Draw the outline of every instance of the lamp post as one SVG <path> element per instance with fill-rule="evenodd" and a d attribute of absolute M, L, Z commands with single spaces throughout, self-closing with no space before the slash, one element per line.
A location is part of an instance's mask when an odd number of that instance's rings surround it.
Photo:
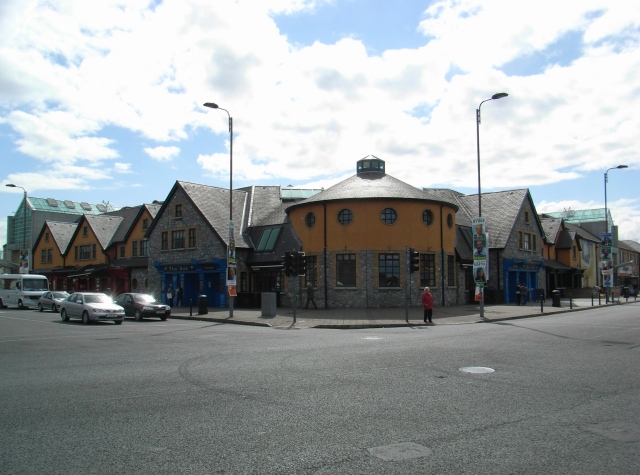
<path fill-rule="evenodd" d="M 229 245 L 235 247 L 233 229 L 233 197 L 232 193 L 233 187 L 233 182 L 232 178 L 233 174 L 233 120 L 228 110 L 220 107 L 216 103 L 206 102 L 203 106 L 214 109 L 218 109 L 226 112 L 228 116 L 230 139 L 230 162 L 229 195 Z M 229 294 L 229 316 L 233 318 L 233 297 Z"/>
<path fill-rule="evenodd" d="M 607 202 L 607 193 L 608 173 L 610 170 L 617 169 L 621 169 L 628 168 L 628 166 L 623 164 L 607 169 L 604 175 L 604 183 L 605 205 L 605 233 L 609 233 L 608 213 Z M 606 300 L 608 304 L 609 298 L 609 287 L 607 287 L 606 291 Z M 602 281 L 604 287 L 604 275 L 602 275 L 603 283 Z M 613 284 L 613 281 L 610 282 Z"/>
<path fill-rule="evenodd" d="M 615 169 L 621 169 L 628 168 L 628 166 L 626 165 L 618 165 L 618 166 L 607 169 L 607 170 L 604 175 L 604 180 L 605 202 L 605 233 L 609 232 L 608 214 L 607 203 L 607 191 L 608 175 L 608 171 Z"/>
<path fill-rule="evenodd" d="M 23 252 L 27 251 L 26 257 L 28 263 L 28 260 L 30 253 L 27 249 L 26 237 L 27 223 L 27 201 L 28 195 L 26 189 L 20 186 L 13 184 L 6 184 L 7 187 L 17 188 L 21 188 L 24 193 L 23 216 L 23 239 L 21 257 Z M 20 265 L 20 259 L 19 262 Z"/>
<path fill-rule="evenodd" d="M 481 194 L 480 149 L 479 127 L 481 122 L 481 107 L 484 102 L 500 99 L 508 96 L 508 94 L 504 92 L 494 94 L 491 98 L 482 101 L 479 105 L 476 111 L 477 133 L 477 154 L 478 188 L 478 218 L 482 217 Z M 482 296 L 482 300 L 480 300 L 480 317 L 484 319 L 484 290 L 483 288 Z M 488 258 L 488 249 L 487 251 L 487 260 Z"/>

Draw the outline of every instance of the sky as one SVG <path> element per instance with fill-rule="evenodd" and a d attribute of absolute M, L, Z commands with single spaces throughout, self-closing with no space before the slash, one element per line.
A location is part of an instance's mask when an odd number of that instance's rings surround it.
<path fill-rule="evenodd" d="M 535 2 L 504 0 L 168 0 L 2 0 L 0 8 L 0 242 L 6 242 L 6 217 L 18 210 L 23 190 L 4 186 L 11 183 L 24 187 L 30 196 L 131 206 L 165 199 L 177 179 L 229 188 L 230 150 L 229 115 L 233 118 L 233 187 L 268 185 L 326 188 L 355 174 L 356 162 L 370 154 L 385 160 L 387 173 L 416 187 L 449 188 L 467 194 L 478 193 L 478 142 L 482 193 L 528 187 L 538 212 L 604 208 L 605 196 L 621 239 L 640 241 L 640 80 L 640 8 L 627 0 L 539 0 Z M 483 102 L 502 91 L 509 97 Z M 202 107 L 212 101 L 225 110 Z M 482 122 L 477 126 L 476 111 L 480 106 Z"/>

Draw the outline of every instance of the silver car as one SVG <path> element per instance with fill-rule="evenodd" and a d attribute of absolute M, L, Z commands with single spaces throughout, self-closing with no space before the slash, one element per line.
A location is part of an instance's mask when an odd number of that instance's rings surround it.
<path fill-rule="evenodd" d="M 97 321 L 112 321 L 116 324 L 122 324 L 125 314 L 123 307 L 113 303 L 112 298 L 103 293 L 91 292 L 78 292 L 71 295 L 61 302 L 60 307 L 60 316 L 63 321 L 67 321 L 71 318 L 80 318 L 86 324 Z"/>
<path fill-rule="evenodd" d="M 48 291 L 43 294 L 39 299 L 38 306 L 38 310 L 41 312 L 47 309 L 57 313 L 60 309 L 60 305 L 61 301 L 67 298 L 70 294 L 65 291 Z"/>

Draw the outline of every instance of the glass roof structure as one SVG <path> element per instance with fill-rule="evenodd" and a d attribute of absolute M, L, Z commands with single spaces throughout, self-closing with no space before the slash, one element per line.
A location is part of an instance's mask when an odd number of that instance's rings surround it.
<path fill-rule="evenodd" d="M 96 205 L 83 202 L 75 202 L 67 200 L 59 200 L 51 198 L 46 199 L 28 196 L 28 200 L 32 209 L 36 211 L 46 211 L 58 213 L 81 215 L 86 214 L 99 215 L 107 211 L 106 207 L 102 204 Z M 18 216 L 19 212 L 15 215 Z"/>
<path fill-rule="evenodd" d="M 578 210 L 565 210 L 561 212 L 543 213 L 553 218 L 562 218 L 565 222 L 572 223 L 601 222 L 605 222 L 605 208 L 600 209 Z M 609 209 L 607 209 L 608 219 L 609 223 L 612 223 L 612 217 Z"/>
<path fill-rule="evenodd" d="M 306 199 L 322 191 L 322 189 L 300 189 L 285 187 L 287 188 L 281 188 L 281 199 L 284 201 Z"/>

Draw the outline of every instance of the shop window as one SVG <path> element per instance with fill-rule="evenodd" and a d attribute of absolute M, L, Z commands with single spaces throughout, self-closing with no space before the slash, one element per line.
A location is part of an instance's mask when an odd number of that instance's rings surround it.
<path fill-rule="evenodd" d="M 400 273 L 400 256 L 396 253 L 383 254 L 379 254 L 378 259 L 378 263 L 379 287 L 399 287 L 400 285 L 399 277 Z"/>
<path fill-rule="evenodd" d="M 356 287 L 356 254 L 336 254 L 336 286 L 341 287 Z"/>
<path fill-rule="evenodd" d="M 435 286 L 436 279 L 435 276 L 435 254 L 420 254 L 420 287 Z"/>

